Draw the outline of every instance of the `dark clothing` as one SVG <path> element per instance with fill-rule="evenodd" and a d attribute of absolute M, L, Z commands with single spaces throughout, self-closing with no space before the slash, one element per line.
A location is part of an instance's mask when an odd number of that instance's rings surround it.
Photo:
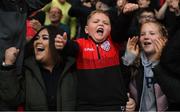
<path fill-rule="evenodd" d="M 160 81 L 160 84 L 164 92 L 167 96 L 169 104 L 170 111 L 171 110 L 180 110 L 180 91 L 179 93 L 180 87 L 180 59 L 179 61 L 180 53 L 180 43 L 179 45 L 180 39 L 180 29 L 175 35 L 172 39 L 168 41 L 167 45 L 162 53 L 160 64 L 160 65 L 155 68 L 154 70 L 157 75 L 156 75 L 158 80 Z"/>
<path fill-rule="evenodd" d="M 128 67 L 123 67 L 127 69 L 122 70 L 124 75 L 129 76 L 131 75 L 130 79 L 130 83 L 129 85 L 131 97 L 135 100 L 136 104 L 136 108 L 137 112 L 139 110 L 142 103 L 141 100 L 143 92 L 146 92 L 143 89 L 143 85 L 145 85 L 145 80 L 146 82 L 146 83 L 149 87 L 152 83 L 154 90 L 155 98 L 155 102 L 157 110 L 158 111 L 166 111 L 168 107 L 167 101 L 166 97 L 162 91 L 160 85 L 159 87 L 159 83 L 154 76 L 153 79 L 150 79 L 150 76 L 148 81 L 148 79 L 144 77 L 145 73 L 144 67 L 141 62 L 142 61 L 137 61 L 137 63 Z M 153 75 L 155 76 L 155 74 Z"/>
<path fill-rule="evenodd" d="M 76 17 L 78 20 L 80 31 L 79 32 L 79 36 L 77 37 L 83 37 L 87 38 L 87 33 L 86 35 L 84 30 L 85 28 L 88 15 L 92 12 L 91 11 L 95 10 L 94 6 L 93 8 L 91 8 L 81 5 L 78 6 L 72 6 L 69 11 L 69 15 L 73 17 Z"/>
<path fill-rule="evenodd" d="M 111 111 L 116 110 L 121 110 L 121 106 L 125 106 L 128 99 L 126 92 L 126 90 L 123 77 L 120 70 L 120 65 L 119 54 L 120 46 L 112 41 L 111 37 L 109 35 L 108 39 L 101 43 L 95 43 L 89 36 L 87 39 L 83 38 L 77 39 L 76 42 L 72 41 L 68 42 L 68 43 L 65 47 L 64 51 L 72 49 L 70 51 L 76 54 L 76 58 L 77 64 L 76 63 L 77 70 L 78 88 L 77 93 L 78 101 L 78 105 L 77 109 L 80 110 L 99 110 L 103 111 L 107 110 Z"/>
<path fill-rule="evenodd" d="M 23 51 L 26 40 L 26 19 L 29 13 L 36 10 L 41 8 L 44 5 L 51 1 L 52 0 L 0 0 L 0 40 L 0 63 L 2 63 L 2 60 L 4 56 L 5 49 L 14 46 L 21 49 L 19 50 L 21 51 L 19 55 L 16 64 L 17 62 L 17 68 L 19 68 L 21 69 L 23 58 Z"/>
<path fill-rule="evenodd" d="M 134 11 L 132 18 L 132 20 L 128 30 L 128 37 L 139 36 L 140 32 L 140 28 L 139 17 L 140 11 L 141 9 Z"/>
<path fill-rule="evenodd" d="M 70 38 L 70 29 L 68 25 L 60 23 L 59 26 L 59 28 L 64 30 L 64 32 L 66 32 L 69 40 Z"/>
<path fill-rule="evenodd" d="M 55 73 L 60 72 L 62 73 L 58 73 L 59 78 L 57 83 L 57 87 L 54 88 L 54 91 L 52 88 L 47 87 L 45 82 L 44 82 L 40 68 L 37 63 L 33 57 L 29 57 L 31 58 L 26 59 L 23 68 L 23 74 L 19 75 L 15 74 L 16 69 L 14 69 L 6 70 L 2 68 L 0 72 L 0 95 L 3 101 L 5 101 L 14 105 L 17 105 L 23 103 L 25 106 L 25 110 L 34 110 L 49 111 L 48 106 L 50 106 L 48 101 L 50 101 L 48 95 L 52 94 L 56 91 L 57 91 L 57 96 L 56 100 L 57 104 L 56 106 L 56 110 L 75 110 L 76 100 L 76 76 L 74 73 L 73 66 L 75 61 L 74 58 L 68 58 L 64 59 L 65 63 L 65 66 L 61 72 L 61 69 L 59 68 L 60 71 L 57 70 Z M 49 89 L 52 89 L 54 92 L 53 92 Z"/>
<path fill-rule="evenodd" d="M 112 9 L 108 11 L 110 16 L 111 24 L 112 28 L 111 30 L 111 34 L 113 41 L 117 42 L 122 43 L 128 40 L 129 36 L 128 38 L 128 30 L 130 26 L 132 19 L 133 15 L 132 17 L 132 14 L 122 14 L 124 13 L 117 11 L 120 10 L 116 7 L 112 8 Z M 131 13 L 133 13 L 132 11 Z"/>
<path fill-rule="evenodd" d="M 51 1 L 52 0 L 0 0 L 0 41 L 0 62 L 1 64 L 4 56 L 5 49 L 14 46 L 21 49 L 18 57 L 16 63 L 18 70 L 16 71 L 20 72 L 22 67 L 21 68 L 23 61 L 23 53 L 24 47 L 26 40 L 26 19 L 29 12 L 30 14 L 30 12 L 40 8 L 47 3 Z M 3 101 L 1 97 L 0 99 L 0 106 L 0 110 L 13 110 L 17 107 L 13 107 L 12 105 L 8 105 L 4 104 L 6 102 L 1 102 L 2 101 Z"/>
<path fill-rule="evenodd" d="M 62 65 L 58 64 L 53 68 L 52 73 L 48 70 L 47 70 L 42 67 L 41 67 L 40 71 L 41 70 L 42 75 L 45 85 L 47 89 L 47 98 L 48 106 L 48 110 L 53 111 L 55 111 L 57 107 L 56 108 L 57 102 L 56 103 L 57 95 L 57 88 L 58 82 L 60 75 L 62 72 L 64 68 L 64 65 Z"/>
<path fill-rule="evenodd" d="M 169 41 L 168 41 L 167 45 L 164 49 L 163 53 L 161 57 L 161 61 L 160 61 L 163 67 L 170 72 L 172 72 L 172 76 L 174 76 L 178 78 L 179 80 L 180 78 L 180 59 L 179 61 L 180 53 L 180 43 L 179 45 L 180 39 L 180 29 L 179 32 L 178 30 L 176 34 L 175 32 L 175 36 L 171 38 L 174 38 L 172 39 Z"/>
<path fill-rule="evenodd" d="M 163 66 L 162 68 L 161 64 L 157 66 L 154 69 L 155 76 L 161 87 L 161 88 L 165 94 L 167 98 L 168 102 L 168 111 L 179 111 L 180 109 L 180 95 L 179 97 L 180 91 L 179 93 L 180 85 L 180 79 L 176 77 L 173 76 L 174 74 L 168 71 Z"/>
<path fill-rule="evenodd" d="M 175 33 L 179 30 L 177 29 L 180 29 L 180 16 L 176 16 L 174 12 L 170 12 L 168 8 L 165 13 L 164 23 L 168 31 L 168 33 L 170 38 L 169 39 L 173 38 Z"/>

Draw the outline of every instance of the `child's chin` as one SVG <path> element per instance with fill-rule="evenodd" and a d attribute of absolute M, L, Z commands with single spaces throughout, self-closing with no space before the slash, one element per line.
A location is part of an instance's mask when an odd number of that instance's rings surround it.
<path fill-rule="evenodd" d="M 104 41 L 106 39 L 98 39 L 100 40 L 95 40 L 95 42 L 100 43 Z"/>

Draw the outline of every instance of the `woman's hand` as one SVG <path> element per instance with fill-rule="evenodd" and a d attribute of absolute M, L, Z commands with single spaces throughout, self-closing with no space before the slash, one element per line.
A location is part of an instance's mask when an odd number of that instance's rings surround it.
<path fill-rule="evenodd" d="M 14 64 L 19 53 L 19 49 L 18 49 L 15 47 L 11 47 L 7 49 L 6 48 L 5 55 L 5 60 L 4 61 L 6 65 L 13 65 Z"/>
<path fill-rule="evenodd" d="M 63 49 L 67 42 L 67 35 L 66 31 L 63 35 L 63 36 L 59 34 L 56 36 L 55 41 L 55 48 L 59 50 L 62 50 Z"/>

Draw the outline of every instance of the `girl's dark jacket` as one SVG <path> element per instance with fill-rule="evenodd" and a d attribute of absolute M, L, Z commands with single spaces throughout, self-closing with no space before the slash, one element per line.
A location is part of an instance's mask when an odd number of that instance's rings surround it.
<path fill-rule="evenodd" d="M 14 74 L 16 73 L 16 69 L 8 68 L 9 69 L 1 68 L 0 73 L 0 97 L 1 97 L 3 101 L 10 103 L 12 105 L 18 105 L 23 102 L 25 106 L 25 110 L 39 110 L 43 111 L 48 110 L 47 100 L 46 93 L 46 89 L 39 66 L 38 65 L 33 57 L 30 58 L 26 59 L 23 68 L 23 74 L 21 75 Z M 57 110 L 75 110 L 76 98 L 76 78 L 74 73 L 73 66 L 75 61 L 74 58 L 67 58 L 66 63 L 64 69 L 61 74 L 58 82 L 57 91 Z"/>
<path fill-rule="evenodd" d="M 133 65 L 126 67 L 128 66 L 122 65 L 122 71 L 125 76 L 126 74 L 128 78 L 129 76 L 129 90 L 131 97 L 135 100 L 136 104 L 136 110 L 139 110 L 140 106 L 141 97 L 143 90 L 144 71 L 144 68 L 142 64 L 140 59 L 138 58 L 137 58 Z M 165 95 L 161 89 L 160 85 L 159 87 L 159 83 L 160 82 L 156 81 L 156 76 L 155 79 L 154 79 L 156 83 L 154 84 L 155 94 L 156 101 L 157 111 L 166 111 L 168 108 L 167 100 Z M 154 75 L 156 75 L 155 72 Z M 126 79 L 128 79 L 127 77 Z"/>

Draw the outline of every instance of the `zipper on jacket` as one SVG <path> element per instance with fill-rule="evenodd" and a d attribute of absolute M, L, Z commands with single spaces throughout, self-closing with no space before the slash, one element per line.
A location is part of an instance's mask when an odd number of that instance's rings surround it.
<path fill-rule="evenodd" d="M 98 55 L 98 59 L 102 58 L 100 56 L 98 45 L 98 44 L 96 44 L 96 47 Z"/>

